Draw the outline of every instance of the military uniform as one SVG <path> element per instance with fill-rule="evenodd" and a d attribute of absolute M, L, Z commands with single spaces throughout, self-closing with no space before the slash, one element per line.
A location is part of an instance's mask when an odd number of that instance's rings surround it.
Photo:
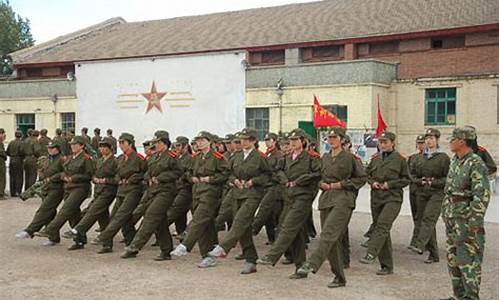
<path fill-rule="evenodd" d="M 23 172 L 24 168 L 23 163 L 24 159 L 23 142 L 21 139 L 22 133 L 19 131 L 15 133 L 16 139 L 13 140 L 8 144 L 6 152 L 9 157 L 9 170 L 10 190 L 11 196 L 15 197 L 20 195 L 22 191 L 23 183 Z"/>
<path fill-rule="evenodd" d="M 122 233 L 125 239 L 126 245 L 130 244 L 135 235 L 136 231 L 131 217 L 135 209 L 140 201 L 143 194 L 143 184 L 144 174 L 147 169 L 147 163 L 144 158 L 132 149 L 122 155 L 118 159 L 118 165 L 116 177 L 118 184 L 118 188 L 115 203 L 112 210 L 110 224 L 98 235 L 98 240 L 103 246 L 101 253 L 109 252 L 113 246 L 113 238 L 121 228 Z M 131 144 L 135 143 L 133 135 L 126 133 L 122 133 L 119 140 L 127 140 Z"/>
<path fill-rule="evenodd" d="M 309 217 L 312 210 L 312 205 L 320 176 L 321 167 L 319 158 L 304 150 L 295 157 L 293 153 L 286 156 L 284 165 L 284 169 L 281 175 L 281 184 L 287 184 L 285 204 L 281 218 L 279 233 L 276 240 L 272 245 L 265 257 L 257 261 L 260 264 L 275 264 L 285 251 L 298 269 L 305 262 L 306 234 L 304 225 Z M 305 132 L 300 129 L 294 129 L 290 135 L 290 139 L 305 138 Z"/>
<path fill-rule="evenodd" d="M 418 253 L 422 253 L 427 249 L 430 253 L 427 263 L 435 262 L 439 261 L 439 255 L 438 246 L 436 238 L 436 224 L 440 215 L 442 203 L 444 196 L 444 188 L 446 177 L 448 173 L 450 160 L 447 154 L 438 150 L 435 152 L 430 152 L 426 149 L 423 153 L 418 155 L 413 162 L 410 170 L 412 182 L 417 186 L 416 194 L 417 198 L 417 203 L 416 234 L 414 244 L 410 249 Z M 431 136 L 440 137 L 440 132 L 435 129 L 428 129 L 425 136 Z"/>
<path fill-rule="evenodd" d="M 442 217 L 445 224 L 447 238 L 446 243 L 449 275 L 450 273 L 454 295 L 459 299 L 470 299 L 475 300 L 479 299 L 479 291 L 481 279 L 481 266 L 484 253 L 485 234 L 484 227 L 484 218 L 490 199 L 490 188 L 487 176 L 487 169 L 480 157 L 470 151 L 462 157 L 454 156 L 451 162 L 444 190 L 445 194 L 442 209 Z M 453 132 L 452 139 L 474 140 L 476 135 L 470 128 L 456 128 Z"/>
<path fill-rule="evenodd" d="M 410 246 L 415 246 L 415 241 L 418 235 L 416 223 L 417 221 L 417 197 L 416 195 L 417 185 L 412 177 L 411 182 L 409 186 L 409 197 L 411 213 L 414 225 L 414 229 L 410 243 Z M 421 152 L 417 152 L 409 156 L 407 160 L 409 170 L 411 175 L 412 166 L 414 162 Z M 416 139 L 416 143 L 425 143 L 425 139 L 423 135 L 418 135 Z"/>
<path fill-rule="evenodd" d="M 24 190 L 28 189 L 35 183 L 37 179 L 37 175 L 36 164 L 38 157 L 42 156 L 43 152 L 40 144 L 38 141 L 36 136 L 30 136 L 25 140 L 23 145 L 24 161 L 24 172 L 25 183 Z M 33 131 L 33 134 L 36 134 L 36 131 Z"/>
<path fill-rule="evenodd" d="M 393 273 L 392 245 L 390 233 L 393 223 L 399 214 L 403 198 L 403 188 L 408 185 L 410 181 L 406 159 L 395 150 L 391 152 L 383 152 L 374 156 L 371 160 L 367 168 L 368 182 L 372 187 L 371 192 L 371 209 L 374 228 L 368 243 L 367 255 L 360 261 L 363 263 L 372 263 L 377 256 L 381 266 L 380 275 Z M 379 140 L 386 139 L 395 140 L 395 135 L 390 132 L 384 132 L 379 138 Z M 372 186 L 376 181 L 381 184 L 387 183 L 388 189 L 377 189 Z"/>
<path fill-rule="evenodd" d="M 3 140 L 0 139 L 0 199 L 2 199 L 5 197 L 6 177 L 6 165 L 7 155 L 5 151 L 4 144 Z M 4 128 L 0 128 L 0 134 L 5 134 Z"/>
<path fill-rule="evenodd" d="M 69 220 L 71 228 L 75 226 L 80 216 L 80 206 L 87 197 L 89 193 L 91 186 L 90 182 L 94 172 L 94 166 L 91 158 L 83 151 L 68 158 L 64 163 L 61 178 L 68 178 L 69 181 L 64 181 L 64 203 L 63 205 L 53 220 L 45 228 L 43 236 L 47 236 L 50 241 L 59 243 L 60 239 L 59 231 L 64 224 Z M 84 141 L 81 137 L 77 136 L 72 139 L 71 143 L 83 145 Z"/>
<path fill-rule="evenodd" d="M 223 184 L 228 180 L 228 164 L 221 153 L 210 150 L 206 153 L 200 152 L 193 158 L 193 167 L 190 171 L 190 181 L 195 178 L 209 177 L 209 182 L 194 182 L 192 191 L 193 195 L 193 215 L 188 234 L 181 244 L 190 252 L 197 241 L 200 249 L 200 253 L 202 257 L 206 257 L 211 247 L 215 245 L 217 241 L 217 235 L 215 227 L 215 221 L 218 205 L 219 198 L 220 200 Z M 202 131 L 197 135 L 196 139 L 204 138 L 210 141 L 212 137 L 210 133 Z"/>
<path fill-rule="evenodd" d="M 62 130 L 59 128 L 57 128 L 56 131 L 56 135 L 52 140 L 59 145 L 60 145 L 61 155 L 64 156 L 68 155 L 70 152 L 68 141 L 62 135 Z"/>
<path fill-rule="evenodd" d="M 40 132 L 40 136 L 38 140 L 39 143 L 41 147 L 41 155 L 43 156 L 47 156 L 48 154 L 47 148 L 48 144 L 52 141 L 48 136 L 47 138 L 47 131 L 46 129 L 42 129 Z"/>

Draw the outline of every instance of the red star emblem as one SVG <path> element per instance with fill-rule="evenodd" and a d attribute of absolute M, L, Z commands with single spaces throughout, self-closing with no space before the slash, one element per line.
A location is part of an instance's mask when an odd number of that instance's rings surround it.
<path fill-rule="evenodd" d="M 162 99 L 167 93 L 164 92 L 162 93 L 157 92 L 156 86 L 154 81 L 153 80 L 151 91 L 148 93 L 142 93 L 142 96 L 147 99 L 148 105 L 147 103 L 146 113 L 147 113 L 154 107 L 156 107 L 162 113 L 162 109 L 160 101 L 162 100 Z"/>

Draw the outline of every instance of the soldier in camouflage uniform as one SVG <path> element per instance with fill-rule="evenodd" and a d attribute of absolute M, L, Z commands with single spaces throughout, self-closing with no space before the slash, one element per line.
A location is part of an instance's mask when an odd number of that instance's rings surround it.
<path fill-rule="evenodd" d="M 484 223 L 484 218 L 490 199 L 490 188 L 487 176 L 487 169 L 480 157 L 473 153 L 472 146 L 476 137 L 474 130 L 469 127 L 464 127 L 453 130 L 450 142 L 450 150 L 456 155 L 452 158 L 445 186 L 445 195 L 442 208 L 442 217 L 445 224 L 447 238 L 446 243 L 449 274 L 451 278 L 454 295 L 457 299 L 464 299 L 475 300 L 479 299 L 479 293 L 481 278 L 481 267 L 484 251 L 485 238 Z M 452 297 L 448 299 L 456 299 Z"/>

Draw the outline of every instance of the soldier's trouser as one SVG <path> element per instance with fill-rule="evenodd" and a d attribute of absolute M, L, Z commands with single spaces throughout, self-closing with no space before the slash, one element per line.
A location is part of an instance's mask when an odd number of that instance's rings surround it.
<path fill-rule="evenodd" d="M 172 205 L 167 212 L 167 227 L 181 219 L 183 223 L 184 218 L 186 219 L 186 223 L 185 223 L 184 227 L 178 227 L 176 222 L 176 229 L 178 234 L 179 234 L 185 231 L 187 226 L 187 214 L 192 207 L 192 190 L 189 186 L 189 188 L 184 188 L 179 190 L 176 196 Z"/>
<path fill-rule="evenodd" d="M 235 207 L 233 223 L 231 229 L 220 244 L 221 247 L 228 253 L 239 242 L 242 249 L 243 256 L 247 262 L 256 263 L 258 256 L 253 240 L 252 231 L 252 223 L 261 199 L 257 197 L 251 197 L 244 199 L 235 199 L 237 202 L 237 206 Z"/>
<path fill-rule="evenodd" d="M 25 180 L 25 185 L 24 189 L 25 191 L 35 183 L 37 179 L 37 174 L 36 163 L 37 159 L 33 156 L 33 157 L 26 158 L 24 162 Z"/>
<path fill-rule="evenodd" d="M 305 260 L 305 250 L 306 246 L 305 241 L 306 240 L 305 223 L 309 217 L 312 210 L 312 196 L 300 196 L 293 199 L 289 199 L 293 202 L 286 213 L 280 226 L 280 231 L 276 241 L 272 245 L 266 256 L 275 264 L 283 254 L 288 250 L 290 257 L 298 268 L 302 265 Z"/>
<path fill-rule="evenodd" d="M 233 198 L 232 193 L 232 189 L 230 189 L 224 196 L 221 203 L 217 216 L 215 220 L 216 228 L 218 228 L 223 227 L 225 222 L 231 223 L 233 220 L 233 214 L 235 202 L 236 200 Z"/>
<path fill-rule="evenodd" d="M 411 214 L 414 225 L 413 233 L 411 238 L 410 245 L 415 245 L 418 234 L 419 229 L 417 225 L 417 215 L 418 211 L 417 207 L 418 205 L 417 200 L 417 196 L 415 190 L 410 187 L 409 200 L 410 204 Z"/>
<path fill-rule="evenodd" d="M 49 236 L 49 240 L 59 242 L 60 238 L 59 232 L 62 227 L 68 220 L 72 228 L 76 225 L 75 220 L 79 219 L 80 211 L 80 207 L 82 203 L 86 198 L 88 194 L 88 190 L 90 189 L 90 184 L 86 184 L 85 186 L 79 187 L 68 189 L 70 190 L 65 189 L 63 198 L 64 202 L 61 208 L 52 221 L 46 226 L 45 231 Z"/>
<path fill-rule="evenodd" d="M 172 240 L 168 226 L 166 225 L 167 213 L 173 202 L 176 194 L 171 191 L 161 191 L 151 194 L 151 202 L 147 209 L 141 226 L 137 232 L 133 240 L 130 244 L 130 248 L 138 251 L 141 250 L 148 241 L 153 233 L 157 230 L 158 234 L 157 237 L 160 248 L 163 251 L 169 252 L 173 250 L 172 244 Z"/>
<path fill-rule="evenodd" d="M 418 235 L 416 238 L 414 245 L 418 248 L 424 250 L 429 250 L 431 259 L 439 259 L 439 254 L 436 236 L 436 224 L 440 216 L 442 203 L 444 198 L 444 192 L 428 191 L 426 193 L 417 193 L 417 205 L 418 209 L 417 216 Z"/>
<path fill-rule="evenodd" d="M 0 197 L 2 197 L 5 195 L 6 179 L 6 168 L 5 159 L 4 161 L 1 157 L 0 160 Z"/>
<path fill-rule="evenodd" d="M 320 210 L 320 214 L 322 230 L 320 236 L 318 247 L 311 254 L 308 259 L 308 261 L 312 266 L 315 271 L 319 270 L 324 261 L 328 258 L 333 274 L 342 282 L 346 282 L 344 270 L 343 256 L 341 250 L 341 240 L 345 234 L 352 214 L 352 208 L 340 205 Z"/>
<path fill-rule="evenodd" d="M 117 196 L 111 215 L 111 219 L 110 222 L 104 231 L 99 234 L 99 238 L 103 243 L 104 246 L 109 247 L 113 247 L 113 239 L 120 229 L 125 239 L 125 244 L 128 245 L 132 240 L 136 232 L 134 224 L 131 217 L 134 210 L 140 201 L 143 192 L 142 187 L 138 187 L 129 191 L 124 195 Z"/>
<path fill-rule="evenodd" d="M 193 209 L 194 211 L 192 220 L 190 224 L 190 228 L 186 237 L 182 243 L 186 247 L 188 251 L 191 251 L 197 241 L 198 243 L 201 256 L 206 257 L 216 241 L 217 232 L 215 226 L 215 219 L 217 212 L 217 207 L 218 197 L 217 193 L 204 193 L 198 198 L 193 198 Z"/>
<path fill-rule="evenodd" d="M 80 235 L 85 235 L 90 229 L 97 221 L 101 220 L 102 223 L 100 223 L 101 228 L 106 228 L 109 223 L 109 207 L 115 198 L 116 194 L 116 189 L 111 188 L 111 189 L 102 191 L 100 194 L 96 195 L 92 201 L 83 217 L 74 228 Z M 107 222 L 103 220 L 107 218 Z"/>
<path fill-rule="evenodd" d="M 110 216 L 109 211 L 110 210 L 106 209 L 98 216 L 96 221 L 99 225 L 99 228 L 103 229 L 104 228 L 109 224 Z M 82 210 L 76 223 L 77 224 L 81 221 L 88 212 L 93 205 L 94 205 L 95 199 L 92 199 L 88 204 L 86 208 Z"/>
<path fill-rule="evenodd" d="M 11 157 L 10 159 L 9 168 L 10 190 L 11 196 L 19 195 L 22 191 L 23 183 L 23 174 L 24 170 L 23 161 L 20 157 Z"/>
<path fill-rule="evenodd" d="M 445 225 L 447 238 L 446 242 L 448 266 L 448 270 L 451 278 L 454 295 L 459 299 L 465 299 L 478 300 L 481 280 L 481 266 L 484 252 L 485 236 L 483 227 L 478 233 L 471 233 L 467 220 L 458 218 L 452 219 L 447 219 L 443 218 Z"/>
<path fill-rule="evenodd" d="M 281 194 L 282 190 L 280 186 L 271 186 L 266 192 L 261 202 L 256 215 L 253 222 L 252 226 L 254 233 L 260 232 L 261 228 L 269 222 L 272 217 L 274 217 L 274 212 L 276 203 L 281 197 L 280 192 Z"/>
<path fill-rule="evenodd" d="M 387 268 L 393 271 L 392 248 L 390 233 L 391 228 L 401 209 L 401 203 L 394 201 L 382 203 L 378 203 L 372 200 L 371 207 L 372 217 L 374 221 L 375 225 L 369 241 L 368 242 L 368 253 L 378 258 L 382 268 Z"/>
<path fill-rule="evenodd" d="M 139 203 L 132 213 L 131 221 L 135 226 L 144 215 L 151 202 L 151 198 L 152 199 L 149 195 L 148 191 L 146 189 L 142 195 L 141 199 L 140 199 Z"/>
<path fill-rule="evenodd" d="M 317 233 L 314 223 L 313 215 L 312 210 L 311 211 L 306 221 L 305 226 L 306 226 L 305 228 L 307 235 L 308 238 L 312 238 L 316 237 Z"/>
<path fill-rule="evenodd" d="M 64 194 L 64 190 L 62 189 L 54 189 L 48 190 L 47 194 L 35 214 L 32 221 L 25 230 L 29 235 L 33 236 L 34 233 L 39 231 L 44 226 L 50 223 L 55 217 L 57 212 L 57 208 L 61 202 L 63 198 Z"/>

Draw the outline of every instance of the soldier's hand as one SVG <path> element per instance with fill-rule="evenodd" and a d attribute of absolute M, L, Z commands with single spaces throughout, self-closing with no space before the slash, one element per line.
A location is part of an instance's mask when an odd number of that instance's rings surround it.
<path fill-rule="evenodd" d="M 325 191 L 330 190 L 330 188 L 331 188 L 329 184 L 325 183 L 321 183 L 320 186 L 321 189 Z"/>
<path fill-rule="evenodd" d="M 379 183 L 377 182 L 375 182 L 372 184 L 372 188 L 375 189 L 380 189 L 381 188 Z"/>
<path fill-rule="evenodd" d="M 209 183 L 210 179 L 210 177 L 208 176 L 204 176 L 206 177 L 201 177 L 200 180 L 200 182 Z"/>
<path fill-rule="evenodd" d="M 253 185 L 253 184 L 252 180 L 249 180 L 245 182 L 244 186 L 247 188 L 251 188 Z"/>
<path fill-rule="evenodd" d="M 200 179 L 197 177 L 192 177 L 192 182 L 195 183 L 200 183 Z"/>
<path fill-rule="evenodd" d="M 342 189 L 341 183 L 339 182 L 334 182 L 336 183 L 331 183 L 330 185 L 331 189 L 339 190 Z"/>
<path fill-rule="evenodd" d="M 379 187 L 384 190 L 389 190 L 389 187 L 387 182 L 385 182 Z"/>

